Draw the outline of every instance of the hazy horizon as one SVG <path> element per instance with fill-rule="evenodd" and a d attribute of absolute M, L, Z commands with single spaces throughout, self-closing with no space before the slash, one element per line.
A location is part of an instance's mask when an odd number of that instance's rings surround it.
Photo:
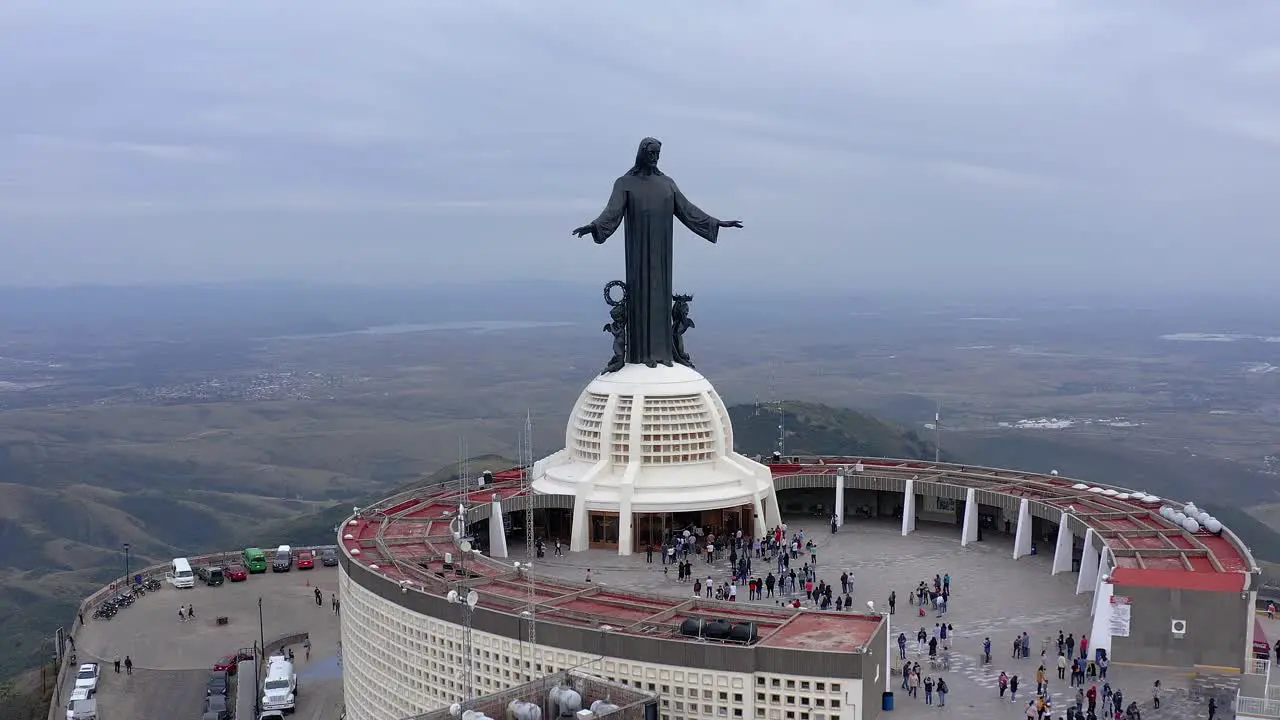
<path fill-rule="evenodd" d="M 849 295 L 1124 297 L 1275 297 L 1280 211 L 1270 196 L 1280 181 L 1280 49 L 1270 28 L 1280 27 L 1280 4 L 1243 0 L 1224 13 L 1213 7 L 1149 2 L 962 0 L 926 9 L 888 3 L 750 7 L 717 1 L 663 9 L 553 1 L 534 5 L 501 1 L 427 5 L 390 0 L 356 7 L 331 0 L 179 7 L 153 0 L 12 1 L 0 5 L 0 104 L 0 286 L 125 285 L 300 281 L 405 286 L 538 280 L 599 285 L 622 274 L 622 233 L 601 248 L 568 232 L 596 216 L 644 135 L 664 140 L 662 167 L 692 200 L 714 215 L 746 222 L 714 247 L 678 229 L 676 284 L 690 289 L 787 293 L 839 287 Z"/>

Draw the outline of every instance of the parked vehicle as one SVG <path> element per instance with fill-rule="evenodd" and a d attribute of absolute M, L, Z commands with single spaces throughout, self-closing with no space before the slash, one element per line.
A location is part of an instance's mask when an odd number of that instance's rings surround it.
<path fill-rule="evenodd" d="M 189 589 L 194 588 L 195 581 L 195 577 L 190 564 L 186 558 L 173 558 L 171 565 L 171 569 L 167 576 L 167 578 L 174 587 L 180 589 Z"/>
<path fill-rule="evenodd" d="M 272 565 L 273 572 L 287 572 L 292 569 L 293 561 L 293 554 L 290 545 L 281 545 L 276 549 Z"/>
<path fill-rule="evenodd" d="M 336 549 L 332 548 L 327 548 L 322 551 L 321 558 L 322 566 L 329 567 L 337 566 L 339 563 L 338 555 Z"/>
<path fill-rule="evenodd" d="M 261 705 L 261 710 L 273 710 L 292 711 L 296 706 L 297 680 L 292 663 L 285 656 L 272 656 L 269 660 L 266 678 L 263 684 L 263 695 Z"/>
<path fill-rule="evenodd" d="M 219 586 L 223 584 L 225 578 L 223 568 L 216 566 L 209 567 L 201 566 L 196 569 L 197 577 L 208 586 Z"/>
<path fill-rule="evenodd" d="M 250 574 L 266 573 L 268 565 L 264 551 L 255 547 L 250 547 L 243 550 L 243 557 L 244 565 Z"/>
<path fill-rule="evenodd" d="M 297 561 L 296 565 L 299 570 L 308 569 L 313 569 L 315 565 L 314 558 L 314 553 L 310 551 L 300 551 L 297 557 Z"/>
<path fill-rule="evenodd" d="M 206 697 L 204 709 L 204 716 L 203 720 L 230 720 L 232 716 L 225 694 L 223 695 L 213 695 Z"/>
<path fill-rule="evenodd" d="M 86 689 L 90 695 L 95 694 L 99 677 L 99 664 L 95 662 L 81 664 L 77 673 L 74 686 L 75 689 Z"/>
<path fill-rule="evenodd" d="M 85 698 L 69 700 L 67 715 L 67 720 L 97 720 L 97 701 L 95 697 L 90 696 Z"/>
<path fill-rule="evenodd" d="M 248 573 L 245 567 L 241 565 L 233 564 L 225 568 L 224 575 L 227 580 L 231 582 L 241 582 L 247 580 Z"/>
<path fill-rule="evenodd" d="M 76 688 L 72 692 L 68 699 L 67 712 L 66 714 L 67 720 L 81 720 L 89 709 L 89 705 L 84 702 L 91 699 L 93 693 L 87 688 Z M 92 712 L 96 715 L 96 703 L 94 703 Z"/>
<path fill-rule="evenodd" d="M 237 671 L 238 665 L 241 661 L 248 660 L 253 660 L 254 656 L 252 650 L 246 649 L 241 649 L 237 653 L 220 658 L 213 666 L 213 672 L 225 672 L 233 676 Z"/>
<path fill-rule="evenodd" d="M 207 683 L 207 696 L 219 695 L 224 696 L 228 693 L 229 681 L 229 676 L 227 671 L 215 671 L 210 674 Z"/>

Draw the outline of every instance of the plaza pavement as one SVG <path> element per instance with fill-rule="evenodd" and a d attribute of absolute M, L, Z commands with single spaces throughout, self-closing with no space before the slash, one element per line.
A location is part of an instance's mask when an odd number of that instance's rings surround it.
<path fill-rule="evenodd" d="M 297 720 L 336 720 L 342 708 L 341 676 L 338 667 L 339 623 L 330 606 L 330 596 L 337 591 L 337 569 L 318 567 L 313 570 L 251 575 L 247 581 L 210 588 L 200 583 L 192 590 L 176 590 L 167 584 L 159 591 L 147 594 L 109 620 L 93 620 L 86 614 L 86 624 L 74 630 L 78 662 L 99 661 L 103 667 L 98 694 L 102 716 L 110 718 L 200 718 L 208 672 L 216 660 L 241 648 L 251 648 L 259 638 L 258 597 L 263 599 L 263 634 L 268 644 L 285 636 L 309 632 L 312 644 L 311 661 L 306 661 L 303 646 L 293 646 L 299 683 Z M 114 674 L 113 659 L 130 655 L 134 663 L 133 675 Z M 195 621 L 178 622 L 178 604 L 195 606 Z M 62 688 L 61 705 L 65 705 L 74 673 L 68 673 L 69 685 Z M 324 606 L 315 606 L 314 587 L 323 590 Z M 226 616 L 230 622 L 223 626 L 216 625 L 217 616 Z"/>
<path fill-rule="evenodd" d="M 923 625 L 932 633 L 936 613 L 919 618 L 907 598 L 919 583 L 950 572 L 952 596 L 946 620 L 955 626 L 950 672 L 930 671 L 926 657 L 919 658 L 923 675 L 945 675 L 951 690 L 945 710 L 928 706 L 900 690 L 901 674 L 894 673 L 895 711 L 889 716 L 907 719 L 941 716 L 971 720 L 1025 717 L 1025 699 L 1016 704 L 998 701 L 997 678 L 1001 670 L 1020 676 L 1020 699 L 1033 687 L 1042 641 L 1050 640 L 1046 664 L 1055 717 L 1064 717 L 1068 704 L 1074 702 L 1075 690 L 1056 678 L 1056 638 L 1059 630 L 1079 636 L 1091 633 L 1090 594 L 1075 595 L 1076 573 L 1051 576 L 1051 553 L 1012 560 L 1012 537 L 986 532 L 983 541 L 966 548 L 960 546 L 958 528 L 922 523 L 916 533 L 902 538 L 898 521 L 849 521 L 834 536 L 825 522 L 808 519 L 788 519 L 789 529 L 804 527 L 818 545 L 818 578 L 838 586 L 841 573 L 847 570 L 854 578 L 854 608 L 865 612 L 868 599 L 884 611 L 890 590 L 897 591 L 897 612 L 892 618 L 893 655 L 897 658 L 896 635 L 906 632 L 910 657 L 914 658 L 914 635 Z M 1207 693 L 1218 695 L 1219 718 L 1230 718 L 1236 678 L 1113 664 L 1109 672 L 1112 687 L 1123 690 L 1127 699 L 1140 701 L 1144 718 L 1207 718 Z M 581 582 L 590 567 L 593 582 L 611 588 L 691 596 L 693 583 L 677 583 L 674 568 L 665 574 L 657 552 L 651 565 L 642 553 L 622 558 L 611 551 L 591 550 L 534 562 L 538 572 Z M 709 565 L 695 558 L 692 572 L 704 582 L 709 572 L 718 585 L 729 577 L 727 559 Z M 1013 639 L 1024 630 L 1032 635 L 1032 659 L 1011 659 Z M 980 657 L 984 637 L 991 638 L 993 663 L 983 667 Z M 1161 710 L 1153 711 L 1151 689 L 1157 677 L 1162 684 Z M 752 574 L 762 577 L 777 566 L 755 560 Z M 512 558 L 523 560 L 523 546 L 511 545 Z M 746 588 L 739 588 L 738 602 L 746 602 Z"/>

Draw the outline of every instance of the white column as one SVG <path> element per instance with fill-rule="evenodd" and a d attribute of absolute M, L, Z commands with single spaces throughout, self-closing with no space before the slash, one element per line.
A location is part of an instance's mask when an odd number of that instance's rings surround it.
<path fill-rule="evenodd" d="M 845 477 L 843 472 L 838 472 L 836 476 L 834 514 L 836 518 L 837 526 L 843 526 L 845 495 Z"/>
<path fill-rule="evenodd" d="M 962 547 L 978 541 L 978 522 L 976 492 L 975 488 L 969 488 L 966 493 L 965 508 L 963 518 L 961 543 Z"/>
<path fill-rule="evenodd" d="M 914 479 L 908 479 L 905 486 L 903 506 L 902 531 L 902 535 L 905 536 L 916 530 L 916 515 L 915 498 Z"/>
<path fill-rule="evenodd" d="M 1013 554 L 1013 558 L 1017 559 L 1030 554 L 1033 537 L 1032 522 L 1028 500 L 1024 498 L 1020 500 Z"/>
<path fill-rule="evenodd" d="M 1061 514 L 1055 547 L 1055 551 L 1051 574 L 1055 575 L 1072 570 L 1073 535 L 1068 526 L 1068 515 L 1065 510 Z"/>
<path fill-rule="evenodd" d="M 629 451 L 628 464 L 620 481 L 618 492 L 619 499 L 618 556 L 629 556 L 633 553 L 634 537 L 632 502 L 635 480 L 639 473 L 643 462 L 643 451 L 644 427 L 642 422 L 632 421 L 629 430 Z M 639 414 L 644 407 L 645 397 L 639 393 L 632 397 L 633 418 L 639 419 Z M 604 417 L 613 417 L 610 413 Z"/>
<path fill-rule="evenodd" d="M 491 502 L 489 525 L 489 555 L 494 558 L 508 558 L 508 552 L 504 522 L 504 515 L 501 502 L 495 493 Z"/>
<path fill-rule="evenodd" d="M 1089 529 L 1086 535 L 1080 571 L 1077 581 L 1076 595 L 1092 590 L 1097 583 L 1100 558 L 1097 539 L 1093 530 Z"/>
<path fill-rule="evenodd" d="M 1095 597 L 1096 598 L 1102 585 L 1106 584 L 1103 579 L 1108 577 L 1113 568 L 1113 559 L 1110 554 L 1109 549 L 1106 547 L 1105 542 L 1098 538 L 1100 546 L 1099 561 L 1099 567 L 1094 587 Z M 1091 609 L 1096 611 L 1097 608 L 1096 603 Z"/>
<path fill-rule="evenodd" d="M 1110 629 L 1112 611 L 1111 602 L 1114 591 L 1113 585 L 1109 582 L 1100 582 L 1092 604 L 1093 614 L 1092 630 L 1089 635 L 1089 650 L 1092 657 L 1094 649 L 1100 648 L 1106 650 L 1109 657 L 1111 656 L 1112 640 Z"/>

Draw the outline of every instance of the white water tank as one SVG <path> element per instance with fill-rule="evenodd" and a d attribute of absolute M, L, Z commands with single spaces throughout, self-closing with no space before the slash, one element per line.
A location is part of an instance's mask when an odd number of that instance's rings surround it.
<path fill-rule="evenodd" d="M 1205 528 L 1210 532 L 1215 534 L 1220 533 L 1223 529 L 1222 523 L 1212 516 L 1205 521 Z"/>
<path fill-rule="evenodd" d="M 467 710 L 461 713 L 461 720 L 494 720 L 480 711 Z"/>
<path fill-rule="evenodd" d="M 1187 531 L 1193 533 L 1200 531 L 1200 524 L 1195 518 L 1186 518 L 1182 523 L 1182 527 Z"/>
<path fill-rule="evenodd" d="M 1177 524 L 1181 526 L 1187 518 L 1185 514 L 1181 512 L 1175 512 L 1171 519 Z"/>
<path fill-rule="evenodd" d="M 1202 525 L 1206 523 L 1210 516 L 1205 510 L 1201 510 L 1194 515 L 1194 516 L 1197 521 Z"/>
<path fill-rule="evenodd" d="M 507 720 L 541 720 L 542 716 L 542 710 L 540 706 L 534 703 L 521 700 L 514 700 L 508 704 L 506 711 L 506 716 Z"/>
<path fill-rule="evenodd" d="M 1072 489 L 1077 490 L 1088 490 L 1088 485 L 1081 483 L 1077 483 L 1072 486 Z"/>
<path fill-rule="evenodd" d="M 1164 506 L 1159 510 L 1159 514 L 1163 517 L 1167 519 L 1171 517 L 1173 513 L 1173 509 L 1168 506 Z"/>
<path fill-rule="evenodd" d="M 617 711 L 621 708 L 607 700 L 597 700 L 592 703 L 590 707 L 591 712 L 598 716 L 603 716 Z"/>
<path fill-rule="evenodd" d="M 1194 516 L 1198 511 L 1194 503 L 1187 503 L 1182 509 L 1183 513 L 1189 516 Z"/>

